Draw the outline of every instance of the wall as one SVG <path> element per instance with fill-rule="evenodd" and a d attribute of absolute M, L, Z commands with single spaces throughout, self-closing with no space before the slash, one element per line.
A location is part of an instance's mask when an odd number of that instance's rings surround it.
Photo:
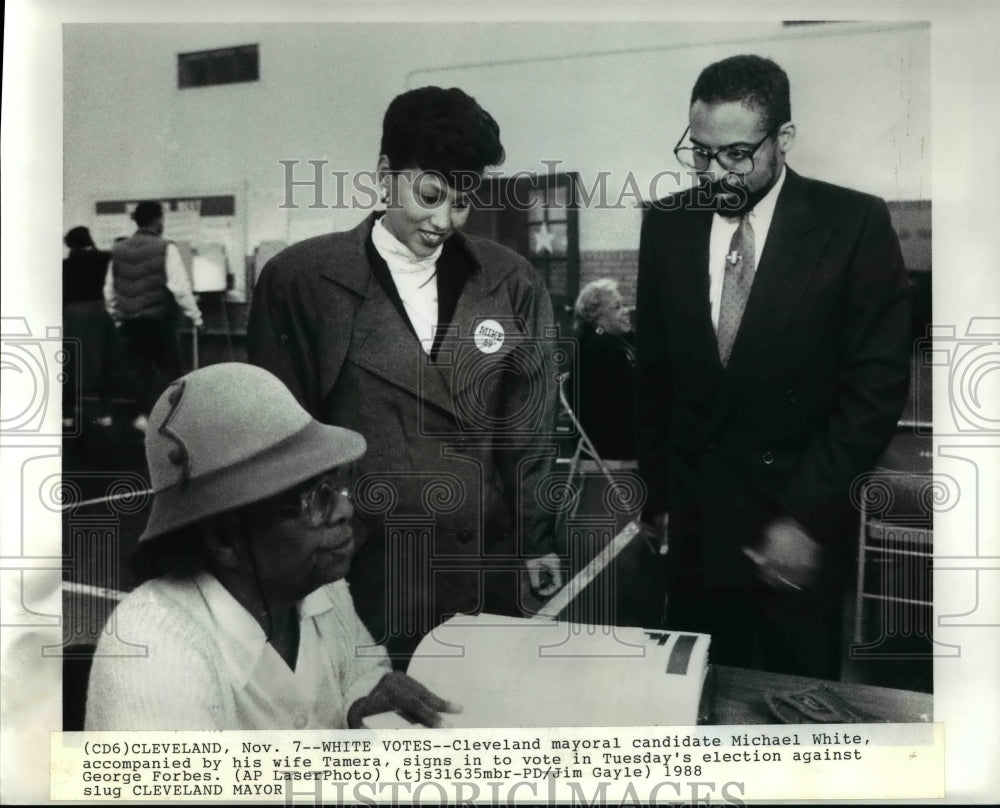
<path fill-rule="evenodd" d="M 896 200 L 930 199 L 930 34 L 928 26 L 890 27 L 846 24 L 775 29 L 773 24 L 741 25 L 738 30 L 715 26 L 710 41 L 699 41 L 707 26 L 692 27 L 687 38 L 649 48 L 587 53 L 579 46 L 568 56 L 550 49 L 527 60 L 516 59 L 421 71 L 410 77 L 410 84 L 458 84 L 474 95 L 503 123 L 508 170 L 546 171 L 549 162 L 558 162 L 559 170 L 578 171 L 593 200 L 580 211 L 581 285 L 600 276 L 617 278 L 627 300 L 634 301 L 639 223 L 636 198 L 653 199 L 690 184 L 689 176 L 677 181 L 660 173 L 680 169 L 670 152 L 685 130 L 690 89 L 703 66 L 734 53 L 753 52 L 773 58 L 789 73 L 797 139 L 788 163 L 799 172 Z"/>
<path fill-rule="evenodd" d="M 369 171 L 375 166 L 382 113 L 390 99 L 403 89 L 428 83 L 463 86 L 499 120 L 508 155 L 504 172 L 546 170 L 541 160 L 559 160 L 559 169 L 578 171 L 588 188 L 606 171 L 609 209 L 592 205 L 581 211 L 580 233 L 584 279 L 604 271 L 630 277 L 638 235 L 638 200 L 672 190 L 663 182 L 650 194 L 650 181 L 659 171 L 677 169 L 671 150 L 686 125 L 687 97 L 698 71 L 709 62 L 739 51 L 773 56 L 790 74 L 798 139 L 789 164 L 805 173 L 896 199 L 929 199 L 929 28 L 921 24 L 782 27 L 770 24 L 580 23 L 410 25 L 66 25 L 64 29 L 64 229 L 92 221 L 93 201 L 106 198 L 235 192 L 240 200 L 239 235 L 248 254 L 264 239 L 296 240 L 319 232 L 353 226 L 361 216 L 355 208 L 312 208 L 313 189 L 299 186 L 290 200 L 299 208 L 286 210 L 285 171 L 278 160 L 299 160 L 293 178 L 304 181 L 314 175 L 309 160 L 324 160 L 326 171 Z M 259 42 L 262 78 L 258 83 L 177 90 L 176 53 Z M 337 205 L 336 181 L 324 175 L 323 204 Z"/>

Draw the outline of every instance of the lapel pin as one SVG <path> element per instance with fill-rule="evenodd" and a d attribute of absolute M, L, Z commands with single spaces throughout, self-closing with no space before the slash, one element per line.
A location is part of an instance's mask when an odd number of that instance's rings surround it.
<path fill-rule="evenodd" d="M 474 339 L 476 347 L 482 352 L 488 354 L 494 353 L 500 349 L 504 341 L 505 333 L 503 326 L 495 320 L 491 319 L 480 322 L 475 329 L 474 334 Z"/>

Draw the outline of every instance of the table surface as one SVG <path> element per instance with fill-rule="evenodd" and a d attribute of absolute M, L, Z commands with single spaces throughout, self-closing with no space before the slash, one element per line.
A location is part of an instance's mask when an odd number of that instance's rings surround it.
<path fill-rule="evenodd" d="M 933 721 L 933 694 L 852 683 L 839 682 L 739 668 L 714 665 L 714 697 L 711 723 L 716 725 L 767 724 L 781 724 L 780 720 L 770 712 L 765 696 L 769 693 L 793 692 L 821 684 L 829 687 L 847 703 L 887 722 L 912 723 Z M 72 615 L 74 607 L 79 609 L 80 592 L 72 598 L 64 587 L 63 596 L 64 615 Z M 113 599 L 89 598 L 109 612 L 117 602 Z M 97 636 L 74 636 L 73 642 L 96 642 Z M 102 625 L 104 620 L 92 621 L 88 624 Z M 78 621 L 70 619 L 66 623 L 76 626 Z"/>
<path fill-rule="evenodd" d="M 740 724 L 780 724 L 780 720 L 772 714 L 765 700 L 765 694 L 795 691 L 821 684 L 828 686 L 848 703 L 887 722 L 928 722 L 933 720 L 933 694 L 851 683 L 829 681 L 761 671 L 715 665 L 715 687 L 713 723 L 719 725 Z"/>

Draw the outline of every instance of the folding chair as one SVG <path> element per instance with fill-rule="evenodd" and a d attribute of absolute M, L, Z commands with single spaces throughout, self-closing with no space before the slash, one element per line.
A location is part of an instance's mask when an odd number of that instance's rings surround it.
<path fill-rule="evenodd" d="M 573 456 L 570 462 L 567 484 L 572 487 L 580 471 L 580 465 L 585 460 L 591 460 L 595 462 L 601 472 L 613 487 L 615 481 L 607 465 L 600 456 L 569 403 L 565 391 L 565 383 L 570 374 L 566 371 L 558 374 L 556 378 L 559 385 L 559 395 L 560 403 L 565 413 L 580 436 Z M 576 515 L 579 505 L 579 497 L 576 497 L 567 517 L 572 517 Z"/>

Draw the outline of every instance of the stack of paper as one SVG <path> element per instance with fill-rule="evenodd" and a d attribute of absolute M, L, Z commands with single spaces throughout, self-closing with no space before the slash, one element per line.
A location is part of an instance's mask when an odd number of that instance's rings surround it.
<path fill-rule="evenodd" d="M 446 716 L 450 725 L 458 727 L 603 726 L 630 725 L 696 725 L 707 665 L 710 638 L 706 635 L 635 628 L 582 625 L 563 622 L 501 617 L 484 614 L 474 616 L 457 615 L 423 639 L 407 672 L 438 695 L 463 706 L 463 713 Z M 372 728 L 401 725 L 385 717 L 366 721 Z"/>

